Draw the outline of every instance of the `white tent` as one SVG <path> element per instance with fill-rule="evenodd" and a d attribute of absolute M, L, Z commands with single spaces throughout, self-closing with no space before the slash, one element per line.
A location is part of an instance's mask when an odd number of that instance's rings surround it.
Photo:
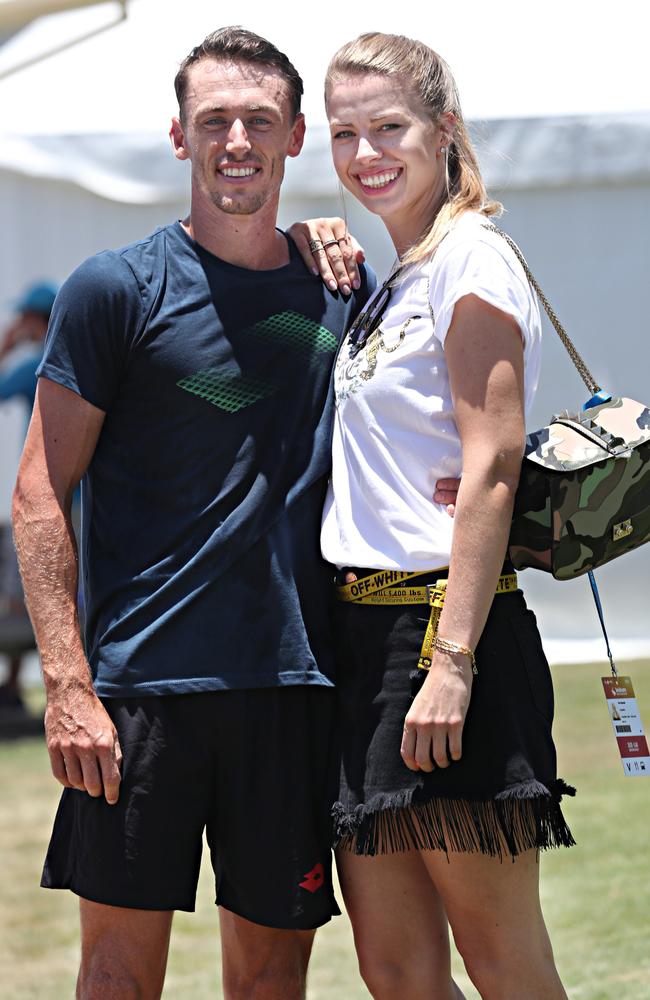
<path fill-rule="evenodd" d="M 102 3 L 37 20 L 0 49 L 0 102 L 2 107 L 0 167 L 35 176 L 71 180 L 108 199 L 141 204 L 175 200 L 183 186 L 182 173 L 162 152 L 170 116 L 174 112 L 173 77 L 181 57 L 216 25 L 213 5 L 197 0 L 125 0 L 128 19 L 115 25 L 124 3 Z M 650 111 L 650 82 L 646 69 L 644 33 L 628 31 L 635 7 L 642 14 L 646 5 L 642 0 L 628 4 L 625 27 L 612 26 L 609 8 L 603 1 L 576 0 L 570 5 L 553 0 L 524 20 L 517 0 L 497 0 L 488 7 L 479 0 L 465 0 L 462 32 L 455 11 L 433 9 L 428 20 L 416 4 L 401 6 L 375 0 L 371 16 L 357 4 L 340 17 L 328 13 L 314 31 L 305 31 L 304 13 L 288 2 L 270 5 L 253 0 L 246 7 L 245 25 L 270 37 L 293 58 L 305 80 L 304 108 L 310 128 L 306 151 L 314 153 L 310 167 L 318 160 L 316 173 L 296 165 L 301 181 L 321 190 L 330 170 L 317 125 L 325 125 L 321 87 L 328 58 L 343 41 L 373 27 L 419 36 L 443 53 L 454 68 L 469 119 L 521 118 Z M 626 152 L 627 140 L 614 129 L 599 145 L 609 163 Z M 558 158 L 553 150 L 533 143 L 532 153 L 540 158 L 536 171 L 545 171 Z M 14 69 L 77 39 L 88 39 L 3 78 Z M 565 148 L 560 149 L 560 172 L 564 168 Z"/>
<path fill-rule="evenodd" d="M 647 401 L 648 342 L 647 281 L 650 254 L 650 93 L 645 58 L 645 33 L 627 31 L 636 7 L 641 15 L 646 3 L 628 4 L 625 28 L 612 24 L 609 5 L 576 0 L 571 5 L 550 0 L 522 23 L 522 4 L 509 0 L 489 4 L 465 0 L 461 33 L 457 8 L 437 4 L 426 19 L 421 8 L 376 1 L 370 15 L 358 5 L 327 10 L 314 28 L 316 8 L 251 3 L 235 17 L 285 49 L 305 76 L 308 137 L 303 154 L 289 165 L 280 221 L 342 211 L 330 162 L 320 97 L 327 57 L 345 40 L 372 27 L 419 36 L 442 52 L 455 70 L 468 117 L 473 121 L 481 162 L 492 193 L 507 204 L 505 225 L 524 248 L 540 280 L 601 382 L 612 390 Z M 0 48 L 0 202 L 5 234 L 0 272 L 0 313 L 27 281 L 43 277 L 63 279 L 82 258 L 104 247 L 120 245 L 187 211 L 187 167 L 171 158 L 166 135 L 174 104 L 172 81 L 180 58 L 225 16 L 198 0 L 129 0 L 127 21 L 5 77 L 11 68 L 114 22 L 121 4 L 106 3 L 38 20 Z M 611 612 L 613 634 L 649 637 L 645 592 L 650 553 L 642 551 L 602 572 L 604 596 Z M 585 582 L 557 585 L 537 573 L 525 576 L 547 635 L 579 639 L 597 628 Z M 535 423 L 544 423 L 552 411 L 582 402 L 582 387 L 549 329 Z M 0 409 L 0 521 L 7 516 L 10 487 L 20 442 L 21 421 L 15 407 Z M 388 267 L 393 253 L 378 222 L 348 203 L 348 220 L 378 271 Z"/>

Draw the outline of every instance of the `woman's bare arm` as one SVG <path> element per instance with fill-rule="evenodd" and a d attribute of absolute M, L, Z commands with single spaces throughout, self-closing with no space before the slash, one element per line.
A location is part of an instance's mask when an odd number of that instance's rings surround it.
<path fill-rule="evenodd" d="M 474 650 L 482 633 L 506 552 L 515 493 L 517 488 L 525 439 L 524 428 L 523 353 L 520 330 L 514 319 L 471 294 L 457 302 L 445 347 L 456 420 L 463 448 L 463 472 L 456 505 L 453 542 L 445 602 L 438 629 L 438 635 Z M 459 760 L 462 753 L 462 731 L 471 693 L 472 673 L 469 659 L 461 654 L 447 654 L 436 651 L 427 677 L 406 718 L 401 756 L 411 769 L 432 770 L 434 765 L 446 767 L 450 759 Z"/>

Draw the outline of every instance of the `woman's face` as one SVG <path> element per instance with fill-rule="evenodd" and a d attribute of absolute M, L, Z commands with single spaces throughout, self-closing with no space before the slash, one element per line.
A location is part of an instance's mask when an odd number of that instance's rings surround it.
<path fill-rule="evenodd" d="M 369 210 L 381 216 L 399 250 L 404 250 L 418 239 L 425 227 L 430 223 L 439 204 L 445 187 L 445 163 L 439 148 L 446 144 L 448 125 L 434 124 L 419 99 L 400 78 L 369 74 L 342 78 L 332 85 L 327 96 L 327 112 L 329 117 L 334 165 L 342 184 Z"/>

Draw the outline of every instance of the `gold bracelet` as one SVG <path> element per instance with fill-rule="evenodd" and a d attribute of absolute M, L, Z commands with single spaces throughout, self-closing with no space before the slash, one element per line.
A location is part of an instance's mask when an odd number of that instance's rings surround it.
<path fill-rule="evenodd" d="M 453 641 L 436 636 L 433 643 L 433 647 L 441 652 L 452 653 L 458 653 L 468 657 L 471 664 L 473 674 L 477 676 L 478 672 L 474 652 L 469 648 Z"/>

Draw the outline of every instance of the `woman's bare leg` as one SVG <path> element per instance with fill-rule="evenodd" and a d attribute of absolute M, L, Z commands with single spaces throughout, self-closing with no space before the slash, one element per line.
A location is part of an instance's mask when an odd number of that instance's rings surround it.
<path fill-rule="evenodd" d="M 539 900 L 539 864 L 536 850 L 503 861 L 480 854 L 450 853 L 448 859 L 442 852 L 422 852 L 421 857 L 444 904 L 458 949 L 462 956 L 469 975 L 484 1000 L 567 1000 L 557 971 Z"/>
<path fill-rule="evenodd" d="M 448 924 L 444 907 L 419 853 L 415 851 L 362 858 L 340 849 L 337 853 L 337 864 L 342 891 L 352 924 L 360 972 L 372 996 L 377 1000 L 461 1000 L 462 994 L 451 979 Z"/>

